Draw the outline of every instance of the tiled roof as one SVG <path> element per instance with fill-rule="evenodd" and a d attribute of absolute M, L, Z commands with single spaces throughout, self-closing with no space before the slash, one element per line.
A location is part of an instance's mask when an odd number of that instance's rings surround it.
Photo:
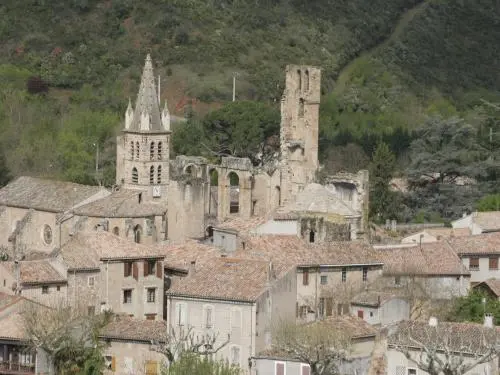
<path fill-rule="evenodd" d="M 381 248 L 377 248 L 380 259 L 384 264 L 384 273 L 396 275 L 398 274 L 403 275 L 409 274 L 416 275 L 434 276 L 447 275 L 469 275 L 469 273 L 463 265 L 460 259 L 446 241 L 430 243 L 422 243 L 422 245 L 408 246 L 398 246 Z"/>
<path fill-rule="evenodd" d="M 168 326 L 165 321 L 161 320 L 157 321 L 131 318 L 127 317 L 118 316 L 106 326 L 105 326 L 100 335 L 100 337 L 110 339 L 115 339 L 135 341 L 144 341 L 149 343 L 153 340 L 162 342 L 165 338 L 168 330 Z"/>
<path fill-rule="evenodd" d="M 204 244 L 194 240 L 188 240 L 180 244 L 166 245 L 158 245 L 157 247 L 159 252 L 165 256 L 165 262 L 167 267 L 170 267 L 188 270 L 191 263 L 193 261 L 199 266 L 214 258 L 220 257 L 222 254 L 221 250 L 212 246 Z"/>
<path fill-rule="evenodd" d="M 244 248 L 237 250 L 234 256 L 242 258 L 261 259 L 301 266 L 328 265 L 332 266 L 380 264 L 377 253 L 369 244 L 359 241 L 352 241 L 336 242 L 316 244 L 310 244 L 295 236 L 273 235 L 264 235 L 262 236 L 251 236 L 246 239 Z"/>
<path fill-rule="evenodd" d="M 493 343 L 494 342 L 498 343 L 500 330 L 497 328 L 487 328 L 481 324 L 471 323 L 461 323 L 439 322 L 436 327 L 432 327 L 425 321 L 403 321 L 390 328 L 390 332 L 388 336 L 388 347 L 400 345 L 418 348 L 416 341 L 428 346 L 439 349 L 444 348 L 444 345 L 453 350 L 467 353 L 468 348 L 473 348 L 474 352 L 481 353 L 481 349 L 485 349 L 483 340 Z"/>
<path fill-rule="evenodd" d="M 428 228 L 424 230 L 424 231 L 433 236 L 440 236 L 443 238 L 448 238 L 459 237 L 470 236 L 471 232 L 469 228 Z"/>
<path fill-rule="evenodd" d="M 312 213 L 335 214 L 345 216 L 359 216 L 359 213 L 355 211 L 333 193 L 320 184 L 313 183 L 305 186 L 304 190 L 297 194 L 295 202 L 283 208 L 281 213 L 288 212 L 307 212 Z"/>
<path fill-rule="evenodd" d="M 359 294 L 353 297 L 350 304 L 358 305 L 378 307 L 388 301 L 392 299 L 397 297 L 395 294 L 375 291 L 367 291 Z"/>
<path fill-rule="evenodd" d="M 490 278 L 472 287 L 474 288 L 480 288 L 485 285 L 498 297 L 500 297 L 500 279 Z"/>
<path fill-rule="evenodd" d="M 270 264 L 266 261 L 261 261 L 233 258 L 214 258 L 206 263 L 202 266 L 198 267 L 185 278 L 174 284 L 171 288 L 166 295 L 225 300 L 248 302 L 254 302 L 264 291 L 268 282 Z M 273 264 L 273 271 L 277 278 L 292 268 L 277 264 Z"/>
<path fill-rule="evenodd" d="M 69 182 L 42 179 L 33 177 L 22 176 L 16 179 L 0 190 L 0 205 L 30 208 L 44 211 L 61 212 L 66 210 L 89 198 L 94 195 L 103 190 L 103 187 L 82 185 Z"/>
<path fill-rule="evenodd" d="M 0 339 L 17 340 L 25 340 L 26 338 L 25 331 L 23 325 L 23 321 L 22 317 L 19 312 L 14 312 L 0 319 Z"/>
<path fill-rule="evenodd" d="M 14 295 L 12 295 L 2 292 L 0 292 L 0 313 L 5 309 L 23 299 L 23 297 Z"/>
<path fill-rule="evenodd" d="M 66 278 L 62 275 L 53 267 L 48 259 L 41 259 L 43 260 L 25 261 L 19 261 L 21 284 L 30 284 L 53 283 L 66 283 Z M 13 261 L 8 261 L 0 263 L 2 265 L 7 269 L 9 273 L 15 277 L 15 265 Z"/>
<path fill-rule="evenodd" d="M 500 230 L 500 211 L 492 211 L 488 212 L 476 212 L 472 213 L 473 222 L 479 225 L 483 231 Z"/>
<path fill-rule="evenodd" d="M 457 254 L 461 255 L 466 254 L 500 254 L 500 232 L 494 232 L 492 233 L 487 233 L 466 237 L 458 237 L 450 240 L 449 242 Z"/>
<path fill-rule="evenodd" d="M 134 259 L 157 258 L 164 258 L 163 253 L 155 246 L 148 246 L 141 244 L 137 244 L 132 241 L 104 231 L 92 231 L 88 232 L 79 232 L 72 237 L 60 250 L 60 255 L 66 265 L 70 269 L 94 269 L 99 268 L 99 260 L 119 260 Z"/>
<path fill-rule="evenodd" d="M 73 212 L 77 215 L 83 216 L 100 217 L 112 218 L 135 217 L 158 216 L 163 215 L 166 211 L 166 207 L 162 204 L 143 202 L 139 203 L 139 196 L 140 192 L 132 190 L 122 189 L 112 193 L 106 197 L 76 208 Z"/>
<path fill-rule="evenodd" d="M 216 229 L 229 230 L 237 232 L 241 234 L 245 234 L 250 232 L 254 229 L 268 221 L 268 218 L 264 216 L 257 216 L 259 217 L 245 218 L 238 217 L 234 218 L 231 218 L 215 226 Z"/>

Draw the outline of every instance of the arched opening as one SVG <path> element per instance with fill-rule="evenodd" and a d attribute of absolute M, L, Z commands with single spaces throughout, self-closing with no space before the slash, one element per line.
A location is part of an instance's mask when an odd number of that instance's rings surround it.
<path fill-rule="evenodd" d="M 281 206 L 281 191 L 279 186 L 276 186 L 275 189 L 275 206 L 277 207 Z"/>
<path fill-rule="evenodd" d="M 209 207 L 209 214 L 217 216 L 218 200 L 218 183 L 219 185 L 218 177 L 218 173 L 216 169 L 211 169 L 209 172 Z"/>
<path fill-rule="evenodd" d="M 132 140 L 130 143 L 130 155 L 131 159 L 134 159 L 135 153 L 134 143 Z"/>
<path fill-rule="evenodd" d="M 194 176 L 194 169 L 192 165 L 190 165 L 185 168 L 185 172 L 187 175 Z"/>
<path fill-rule="evenodd" d="M 140 225 L 136 225 L 134 228 L 134 242 L 137 243 L 141 243 L 142 231 L 142 229 Z"/>
<path fill-rule="evenodd" d="M 155 143 L 153 142 L 151 142 L 150 147 L 150 160 L 154 160 L 155 147 Z"/>
<path fill-rule="evenodd" d="M 132 183 L 137 184 L 138 182 L 138 173 L 137 168 L 134 167 L 132 170 Z"/>
<path fill-rule="evenodd" d="M 239 201 L 240 193 L 239 176 L 234 172 L 230 172 L 228 175 L 229 183 L 230 187 L 229 191 L 230 213 L 239 213 L 240 209 L 240 203 Z"/>
<path fill-rule="evenodd" d="M 213 226 L 208 226 L 206 230 L 206 234 L 208 238 L 209 238 L 213 237 L 214 231 Z"/>
<path fill-rule="evenodd" d="M 310 243 L 314 243 L 315 241 L 315 232 L 311 230 L 309 233 L 309 241 Z"/>
<path fill-rule="evenodd" d="M 158 142 L 157 149 L 157 154 L 158 160 L 162 160 L 162 142 Z"/>
<path fill-rule="evenodd" d="M 307 69 L 305 72 L 305 91 L 309 91 L 309 72 Z"/>
<path fill-rule="evenodd" d="M 190 183 L 188 183 L 185 185 L 184 196 L 184 200 L 185 202 L 189 202 L 191 200 L 192 192 L 192 187 Z"/>
<path fill-rule="evenodd" d="M 161 184 L 162 168 L 161 166 L 158 166 L 157 171 L 157 184 Z"/>
<path fill-rule="evenodd" d="M 302 90 L 302 78 L 300 68 L 298 71 L 297 69 L 297 73 L 298 89 L 301 90 Z"/>
<path fill-rule="evenodd" d="M 304 116 L 304 99 L 302 98 L 299 99 L 298 116 L 299 118 L 303 118 Z"/>
<path fill-rule="evenodd" d="M 140 149 L 139 142 L 136 142 L 136 158 L 139 159 L 140 155 Z"/>
<path fill-rule="evenodd" d="M 112 232 L 113 232 L 114 235 L 119 236 L 119 229 L 118 227 L 114 227 Z"/>
<path fill-rule="evenodd" d="M 150 169 L 150 184 L 153 185 L 154 183 L 154 166 L 151 166 Z"/>

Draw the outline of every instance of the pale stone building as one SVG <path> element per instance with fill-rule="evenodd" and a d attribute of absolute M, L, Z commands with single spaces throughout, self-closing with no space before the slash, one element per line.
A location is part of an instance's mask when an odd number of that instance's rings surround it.
<path fill-rule="evenodd" d="M 396 323 L 403 320 L 408 320 L 410 317 L 410 303 L 404 298 L 392 293 L 373 291 L 365 291 L 353 297 L 350 304 L 350 310 L 351 314 L 360 318 L 372 325 L 384 327 L 388 325 Z"/>
<path fill-rule="evenodd" d="M 215 346 L 221 345 L 229 339 L 228 343 L 218 352 L 216 356 L 239 366 L 248 373 L 249 359 L 270 346 L 273 320 L 294 318 L 295 313 L 296 281 L 294 269 L 290 267 L 265 261 L 224 257 L 215 259 L 191 269 L 188 276 L 180 282 L 174 285 L 166 292 L 167 304 L 167 324 L 177 331 L 191 329 L 195 335 L 214 333 L 218 335 Z"/>
<path fill-rule="evenodd" d="M 500 231 L 500 211 L 478 212 L 477 211 L 467 215 L 465 213 L 462 218 L 456 220 L 451 222 L 452 228 L 468 228 L 473 235 L 484 233 Z"/>

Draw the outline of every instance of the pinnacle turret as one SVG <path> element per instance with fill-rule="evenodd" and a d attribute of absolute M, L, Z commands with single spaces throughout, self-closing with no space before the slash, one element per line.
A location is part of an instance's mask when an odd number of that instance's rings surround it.
<path fill-rule="evenodd" d="M 133 111 L 129 102 L 130 111 L 127 107 L 125 126 L 126 130 L 141 132 L 160 132 L 165 131 L 162 122 L 155 83 L 152 60 L 149 54 L 148 54 L 145 61 L 138 94 L 135 107 Z M 130 115 L 130 120 L 127 124 L 127 116 Z"/>
<path fill-rule="evenodd" d="M 161 119 L 163 127 L 164 130 L 169 131 L 170 131 L 170 115 L 167 104 L 167 102 L 165 99 L 165 103 L 164 108 L 161 114 Z"/>

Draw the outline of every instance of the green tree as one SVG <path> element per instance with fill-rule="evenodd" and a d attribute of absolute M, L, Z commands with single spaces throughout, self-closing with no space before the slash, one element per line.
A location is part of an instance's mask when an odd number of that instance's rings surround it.
<path fill-rule="evenodd" d="M 452 308 L 448 316 L 448 320 L 459 322 L 471 322 L 482 323 L 484 319 L 484 314 L 490 314 L 494 317 L 494 322 L 500 322 L 500 301 L 484 292 L 479 290 L 473 290 L 466 296 L 460 297 L 455 300 Z"/>
<path fill-rule="evenodd" d="M 375 149 L 370 167 L 370 217 L 376 221 L 381 222 L 387 219 L 393 219 L 394 195 L 389 188 L 389 184 L 395 170 L 395 157 L 388 147 L 386 143 L 379 143 Z"/>
<path fill-rule="evenodd" d="M 500 211 L 500 194 L 491 194 L 483 197 L 478 201 L 476 205 L 476 209 L 479 211 Z"/>
<path fill-rule="evenodd" d="M 241 368 L 237 366 L 228 364 L 226 361 L 220 360 L 213 360 L 205 356 L 201 356 L 198 354 L 190 352 L 184 352 L 177 361 L 165 368 L 162 372 L 163 375 L 184 375 L 188 374 L 193 375 L 238 375 L 242 373 Z"/>

